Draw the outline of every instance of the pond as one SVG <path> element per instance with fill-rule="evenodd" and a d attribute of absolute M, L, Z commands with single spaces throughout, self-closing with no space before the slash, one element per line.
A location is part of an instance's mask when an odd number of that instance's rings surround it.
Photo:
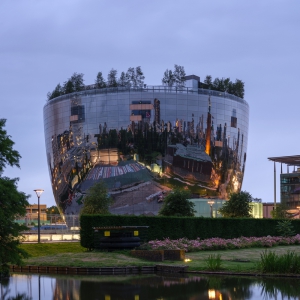
<path fill-rule="evenodd" d="M 295 278 L 272 278 L 233 276 L 210 276 L 197 274 L 191 275 L 169 275 L 113 276 L 85 276 L 43 275 L 21 274 L 13 274 L 10 278 L 2 281 L 0 284 L 0 295 L 2 300 L 34 300 L 39 299 L 48 300 L 76 300 L 94 299 L 103 300 L 139 300 L 150 299 L 165 300 L 170 299 L 175 300 L 188 299 L 192 300 L 213 299 L 221 300 L 238 299 L 299 299 L 300 291 L 299 279 Z"/>

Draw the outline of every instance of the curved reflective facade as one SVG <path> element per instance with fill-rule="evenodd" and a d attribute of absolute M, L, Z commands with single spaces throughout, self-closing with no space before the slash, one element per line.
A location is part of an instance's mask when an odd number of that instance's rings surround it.
<path fill-rule="evenodd" d="M 92 89 L 61 96 L 48 101 L 44 107 L 44 123 L 47 160 L 55 199 L 57 204 L 65 214 L 75 214 L 80 211 L 86 190 L 99 180 L 104 180 L 114 200 L 114 207 L 128 206 L 143 203 L 148 204 L 175 185 L 190 189 L 194 197 L 215 197 L 228 200 L 229 192 L 240 191 L 245 169 L 249 120 L 249 107 L 246 101 L 235 96 L 226 93 L 195 88 L 184 88 L 180 89 L 158 86 L 149 86 L 144 88 L 128 88 Z"/>

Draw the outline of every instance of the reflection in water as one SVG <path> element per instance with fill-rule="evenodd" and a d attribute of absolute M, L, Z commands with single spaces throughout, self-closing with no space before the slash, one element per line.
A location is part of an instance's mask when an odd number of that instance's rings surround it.
<path fill-rule="evenodd" d="M 0 295 L 2 300 L 32 300 L 39 299 L 64 300 L 95 299 L 112 300 L 121 299 L 125 300 L 162 299 L 182 300 L 185 299 L 195 300 L 204 299 L 227 300 L 250 299 L 299 299 L 300 291 L 300 287 L 298 279 L 241 277 L 204 276 L 165 275 L 121 276 L 95 276 L 91 277 L 87 276 L 62 276 L 56 275 L 52 276 L 48 275 L 41 276 L 37 275 L 24 275 L 16 274 L 6 281 L 2 280 L 0 286 Z"/>

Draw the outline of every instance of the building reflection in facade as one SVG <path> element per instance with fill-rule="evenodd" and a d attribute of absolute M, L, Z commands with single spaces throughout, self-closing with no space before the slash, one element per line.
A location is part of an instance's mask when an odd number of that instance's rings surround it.
<path fill-rule="evenodd" d="M 77 214 L 80 210 L 84 196 L 88 188 L 98 181 L 103 179 L 115 201 L 135 201 L 140 197 L 140 201 L 144 201 L 161 190 L 177 185 L 190 189 L 192 194 L 204 197 L 217 197 L 221 199 L 228 199 L 229 193 L 240 191 L 245 170 L 249 117 L 249 107 L 246 101 L 230 94 L 202 89 L 183 88 L 179 89 L 160 86 L 149 86 L 141 89 L 129 88 L 92 89 L 61 96 L 48 101 L 44 107 L 44 123 L 47 158 L 54 197 L 62 213 Z M 130 200 L 130 192 L 147 183 L 147 189 Z M 123 199 L 124 191 L 127 191 L 127 199 Z"/>

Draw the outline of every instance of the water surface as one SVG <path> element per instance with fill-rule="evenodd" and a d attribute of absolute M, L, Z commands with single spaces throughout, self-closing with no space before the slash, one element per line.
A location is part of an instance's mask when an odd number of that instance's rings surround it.
<path fill-rule="evenodd" d="M 300 284 L 299 279 L 291 278 L 266 278 L 231 276 L 226 276 L 182 275 L 178 276 L 174 275 L 166 275 L 162 276 L 158 275 L 124 276 L 87 276 L 43 275 L 21 274 L 13 274 L 10 278 L 1 282 L 0 287 L 0 292 L 1 300 L 34 300 L 39 299 L 48 300 L 90 300 L 94 299 L 105 300 L 138 300 L 151 299 L 164 300 L 168 299 L 177 300 L 190 300 L 215 299 L 219 300 L 240 299 L 299 299 L 300 293 Z"/>

